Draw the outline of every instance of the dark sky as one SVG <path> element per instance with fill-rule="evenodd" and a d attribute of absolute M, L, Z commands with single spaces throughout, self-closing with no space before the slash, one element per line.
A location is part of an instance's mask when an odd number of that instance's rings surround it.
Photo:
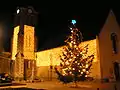
<path fill-rule="evenodd" d="M 68 34 L 69 30 L 68 29 L 68 24 L 69 20 L 75 19 L 77 22 L 76 26 L 80 29 L 83 35 L 84 40 L 93 39 L 96 33 L 98 33 L 102 27 L 104 23 L 110 9 L 112 9 L 115 14 L 117 18 L 118 22 L 120 22 L 120 11 L 119 6 L 115 8 L 114 8 L 112 4 L 100 3 L 99 2 L 94 4 L 91 2 L 92 3 L 87 2 L 83 3 L 74 2 L 70 3 L 62 2 L 49 2 L 39 3 L 35 2 L 31 4 L 18 4 L 7 6 L 10 8 L 6 8 L 6 6 L 0 6 L 0 22 L 3 23 L 4 23 L 6 35 L 5 44 L 6 51 L 10 51 L 10 38 L 12 37 L 13 27 L 13 13 L 17 12 L 16 11 L 16 7 L 21 6 L 33 6 L 35 10 L 39 13 L 38 18 L 38 23 L 36 29 L 36 34 L 38 38 L 38 50 L 48 49 L 54 47 L 60 46 L 63 45 L 65 39 Z"/>

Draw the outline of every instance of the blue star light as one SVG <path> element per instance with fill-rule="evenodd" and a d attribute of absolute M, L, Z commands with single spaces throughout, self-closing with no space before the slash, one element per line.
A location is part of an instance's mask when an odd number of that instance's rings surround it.
<path fill-rule="evenodd" d="M 72 20 L 72 24 L 75 24 L 76 22 L 76 20 Z"/>

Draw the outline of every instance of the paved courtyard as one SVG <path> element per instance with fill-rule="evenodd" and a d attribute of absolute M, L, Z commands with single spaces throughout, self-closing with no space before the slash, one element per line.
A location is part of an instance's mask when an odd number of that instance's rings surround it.
<path fill-rule="evenodd" d="M 97 83 L 93 82 L 79 82 L 78 84 L 78 88 L 75 88 L 73 83 L 67 84 L 68 85 L 63 85 L 61 82 L 57 81 L 45 81 L 43 82 L 29 83 L 24 83 L 27 85 L 20 85 L 16 86 L 18 85 L 14 86 L 8 86 L 0 87 L 0 90 L 7 88 L 16 88 L 18 90 L 17 88 L 25 88 L 22 90 L 28 90 L 30 89 L 24 89 L 27 88 L 33 88 L 31 90 L 120 90 L 120 83 L 101 83 L 95 82 Z M 21 90 L 23 89 L 18 89 Z"/>
<path fill-rule="evenodd" d="M 51 90 L 120 90 L 120 83 L 102 83 L 88 82 L 79 82 L 78 84 L 78 88 L 75 88 L 73 83 L 65 85 L 64 86 L 61 82 L 57 81 L 44 81 L 46 82 L 32 83 L 27 83 L 27 85 L 26 86 L 30 88 L 40 89 Z"/>

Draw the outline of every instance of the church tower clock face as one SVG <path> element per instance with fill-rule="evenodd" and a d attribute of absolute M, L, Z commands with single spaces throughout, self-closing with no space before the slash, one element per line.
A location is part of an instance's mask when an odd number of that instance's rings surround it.
<path fill-rule="evenodd" d="M 28 9 L 28 13 L 32 13 L 32 9 Z"/>

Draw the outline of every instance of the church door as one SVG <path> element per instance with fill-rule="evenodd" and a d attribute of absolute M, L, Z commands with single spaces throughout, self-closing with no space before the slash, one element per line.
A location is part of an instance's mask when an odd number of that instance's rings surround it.
<path fill-rule="evenodd" d="M 120 81 L 120 67 L 119 63 L 115 62 L 114 63 L 114 72 L 116 80 L 116 81 Z"/>

